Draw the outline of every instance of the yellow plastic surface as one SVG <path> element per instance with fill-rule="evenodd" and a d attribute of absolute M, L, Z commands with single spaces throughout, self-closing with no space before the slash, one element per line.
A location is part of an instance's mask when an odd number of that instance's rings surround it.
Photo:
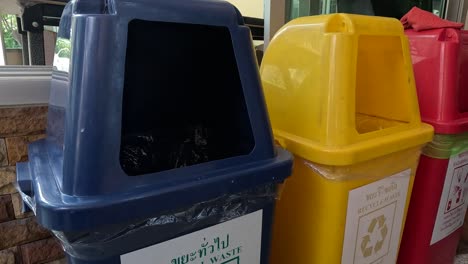
<path fill-rule="evenodd" d="M 327 165 L 349 165 L 403 150 L 410 147 L 421 145 L 431 140 L 433 133 L 432 126 L 421 123 L 407 38 L 405 37 L 401 23 L 397 19 L 343 14 L 328 15 L 300 18 L 292 21 L 283 27 L 272 40 L 264 55 L 261 68 L 261 75 L 270 118 L 276 139 L 291 152 L 308 160 Z"/>
<path fill-rule="evenodd" d="M 433 138 L 433 130 L 431 126 L 421 123 L 408 43 L 401 24 L 397 19 L 341 14 L 299 18 L 285 25 L 273 39 L 267 49 L 262 61 L 261 74 L 266 100 L 276 140 L 296 156 L 293 174 L 285 183 L 281 198 L 277 203 L 271 260 L 271 264 L 341 264 L 348 200 L 350 191 L 409 169 L 411 173 L 404 213 L 405 218 L 409 202 L 415 173 L 421 148 Z M 391 232 L 397 234 L 402 232 L 402 228 Z"/>
<path fill-rule="evenodd" d="M 392 154 L 376 159 L 354 165 L 336 167 L 332 166 L 322 167 L 299 158 L 294 159 L 294 174 L 286 180 L 280 198 L 276 203 L 275 219 L 270 264 L 291 264 L 295 263 L 308 264 L 340 264 L 342 259 L 343 244 L 349 191 L 371 183 L 407 169 L 411 168 L 411 175 L 406 202 L 404 218 L 405 218 L 411 194 L 417 164 L 420 153 L 420 148 L 414 148 L 398 153 Z M 348 175 L 337 180 L 329 180 L 326 175 L 319 174 L 318 170 L 323 170 L 333 174 L 342 175 Z M 404 225 L 400 231 L 400 240 L 403 231 Z"/>

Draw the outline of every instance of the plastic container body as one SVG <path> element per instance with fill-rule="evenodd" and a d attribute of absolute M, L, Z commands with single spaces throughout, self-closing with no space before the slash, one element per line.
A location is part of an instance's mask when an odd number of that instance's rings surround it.
<path fill-rule="evenodd" d="M 395 263 L 420 151 L 423 146 L 433 138 L 433 128 L 421 122 L 419 112 L 408 44 L 400 23 L 395 19 L 342 14 L 296 19 L 285 25 L 273 39 L 264 56 L 261 69 L 262 81 L 275 139 L 296 156 L 293 176 L 285 182 L 281 199 L 278 203 L 274 228 L 272 264 L 296 263 L 312 264 L 319 263 L 335 264 L 344 263 Z"/>
<path fill-rule="evenodd" d="M 344 244 L 344 237 L 347 219 L 348 196 L 349 192 L 355 189 L 384 179 L 390 176 L 409 169 L 411 172 L 406 191 L 409 198 L 414 178 L 414 174 L 420 153 L 419 147 L 400 153 L 392 154 L 385 157 L 349 166 L 329 166 L 323 171 L 324 166 L 315 164 L 300 158 L 296 158 L 292 177 L 287 180 L 283 188 L 281 198 L 277 203 L 271 263 L 277 264 L 290 263 L 342 263 L 342 254 L 336 252 L 343 252 Z M 399 242 L 401 233 L 397 230 L 389 232 L 388 236 L 393 235 L 392 239 Z M 328 179 L 337 175 L 345 176 L 339 179 Z M 403 199 L 406 208 L 410 199 Z M 358 247 L 363 243 L 359 240 Z"/>
<path fill-rule="evenodd" d="M 453 263 L 462 232 L 462 227 L 466 209 L 466 195 L 468 191 L 467 185 L 468 164 L 468 133 L 457 135 L 436 135 L 434 141 L 425 148 L 419 164 L 416 176 L 405 229 L 398 259 L 398 263 L 422 263 L 445 264 Z"/>
<path fill-rule="evenodd" d="M 33 210 L 39 223 L 54 233 L 62 242 L 70 263 L 123 264 L 210 262 L 214 260 L 223 263 L 241 261 L 263 264 L 268 263 L 273 207 L 277 194 L 277 188 L 291 173 L 292 157 L 287 151 L 275 146 L 262 91 L 250 32 L 238 10 L 228 2 L 212 0 L 188 1 L 140 0 L 75 0 L 66 5 L 60 24 L 54 68 L 49 105 L 47 137 L 28 145 L 29 162 L 17 163 L 18 188 L 27 207 Z"/>
<path fill-rule="evenodd" d="M 443 264 L 453 263 L 461 233 L 461 229 L 467 206 L 465 200 L 468 184 L 461 174 L 468 173 L 468 161 L 463 157 L 467 150 L 468 114 L 468 93 L 467 85 L 468 53 L 466 48 L 468 43 L 468 31 L 448 28 L 416 32 L 412 30 L 404 31 L 409 39 L 422 120 L 434 126 L 436 135 L 433 142 L 424 149 L 420 164 L 417 171 L 411 203 L 399 256 L 398 263 L 420 263 Z"/>
<path fill-rule="evenodd" d="M 237 257 L 263 264 L 269 264 L 270 246 L 274 204 L 276 199 L 276 185 L 273 184 L 232 195 L 218 198 L 214 201 L 209 201 L 187 208 L 172 211 L 132 224 L 78 233 L 71 233 L 55 232 L 67 251 L 68 263 L 86 263 L 113 264 L 150 263 L 156 259 L 164 263 L 183 263 L 190 259 L 194 261 L 231 260 L 235 261 Z M 247 242 L 241 237 L 250 231 L 249 238 L 253 242 Z M 229 243 L 222 245 L 218 248 L 219 243 Z"/>

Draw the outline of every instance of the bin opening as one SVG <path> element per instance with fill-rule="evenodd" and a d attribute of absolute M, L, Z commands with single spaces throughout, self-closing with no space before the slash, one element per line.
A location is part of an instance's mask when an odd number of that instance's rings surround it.
<path fill-rule="evenodd" d="M 230 33 L 228 28 L 224 27 L 190 24 L 133 20 L 128 25 L 128 33 L 123 100 L 120 157 L 121 166 L 127 175 L 133 176 L 163 171 L 248 154 L 253 150 L 255 144 L 239 74 Z"/>
<path fill-rule="evenodd" d="M 411 100 L 407 91 L 411 79 L 406 68 L 409 62 L 405 62 L 404 59 L 401 39 L 397 36 L 371 36 L 363 35 L 359 37 L 358 46 L 357 62 L 356 85 L 356 106 L 355 124 L 357 132 L 361 134 L 385 129 L 396 126 L 405 124 L 410 122 L 410 104 Z"/>

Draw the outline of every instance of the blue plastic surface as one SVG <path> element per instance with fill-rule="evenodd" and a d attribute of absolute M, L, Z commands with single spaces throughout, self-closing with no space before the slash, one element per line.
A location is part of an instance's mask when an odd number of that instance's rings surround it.
<path fill-rule="evenodd" d="M 132 251 L 128 249 L 140 249 L 134 246 L 141 245 L 141 241 L 152 241 L 152 243 L 147 245 L 155 244 L 166 241 L 172 238 L 181 236 L 188 233 L 195 232 L 201 229 L 209 227 L 214 223 L 206 222 L 203 223 L 199 223 L 188 232 L 178 233 L 177 236 L 167 236 L 171 230 L 173 231 L 178 230 L 171 226 L 165 229 L 147 230 L 140 232 L 133 237 L 133 239 L 128 239 L 121 243 L 122 247 L 127 246 L 127 251 Z M 268 203 L 260 203 L 257 208 L 263 208 L 262 228 L 263 226 L 261 244 L 262 246 L 260 260 L 260 264 L 269 264 L 271 234 L 272 235 L 271 229 L 273 221 L 274 205 L 274 200 L 272 200 Z M 120 254 L 115 254 L 114 256 L 97 259 L 85 259 L 72 256 L 68 254 L 68 263 L 73 264 L 120 264 Z M 106 248 L 107 252 L 111 252 L 118 253 L 118 250 Z M 162 234 L 165 239 L 155 239 Z"/>
<path fill-rule="evenodd" d="M 70 68 L 54 70 L 51 91 L 47 138 L 30 144 L 28 150 L 29 162 L 18 164 L 18 186 L 22 191 L 31 196 L 38 222 L 49 229 L 70 232 L 92 230 L 109 225 L 126 223 L 168 211 L 186 207 L 227 194 L 234 194 L 263 185 L 281 183 L 291 173 L 292 157 L 288 152 L 274 147 L 249 28 L 243 25 L 240 13 L 230 3 L 214 0 L 182 0 L 176 1 L 154 0 L 76 1 L 65 8 L 58 36 L 65 40 L 70 37 L 71 58 Z M 127 43 L 127 25 L 134 19 L 225 27 L 229 29 L 255 145 L 250 154 L 202 163 L 196 165 L 133 177 L 126 175 L 119 162 L 126 47 Z M 209 70 L 205 78 L 210 78 Z"/>
<path fill-rule="evenodd" d="M 276 199 L 277 188 L 276 184 L 270 184 L 232 195 L 226 195 L 190 207 L 171 211 L 164 214 L 125 225 L 109 226 L 103 229 L 85 232 L 71 233 L 55 232 L 73 263 L 80 263 L 84 261 L 91 263 L 98 260 L 102 263 L 119 263 L 119 255 L 163 242 L 234 219 L 238 217 L 262 210 L 261 264 L 267 264 L 268 262 L 274 204 Z M 256 248 L 253 250 L 261 250 Z"/>

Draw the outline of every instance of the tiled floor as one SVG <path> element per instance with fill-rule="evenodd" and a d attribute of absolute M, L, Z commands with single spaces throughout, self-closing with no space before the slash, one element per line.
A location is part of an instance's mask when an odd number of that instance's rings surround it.
<path fill-rule="evenodd" d="M 465 255 L 458 255 L 455 260 L 455 264 L 468 264 L 468 254 L 463 254 Z"/>
<path fill-rule="evenodd" d="M 460 254 L 456 256 L 455 263 L 453 264 L 468 264 L 468 244 L 461 241 L 458 248 L 458 254 Z"/>

